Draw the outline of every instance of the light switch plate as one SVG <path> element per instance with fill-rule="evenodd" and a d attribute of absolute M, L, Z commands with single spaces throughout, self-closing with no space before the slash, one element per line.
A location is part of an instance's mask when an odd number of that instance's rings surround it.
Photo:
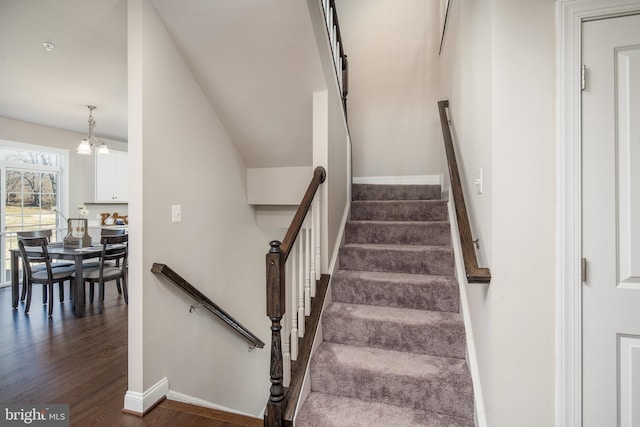
<path fill-rule="evenodd" d="M 181 222 L 182 218 L 181 213 L 181 205 L 172 205 L 172 222 Z"/>
<path fill-rule="evenodd" d="M 476 178 L 475 182 L 476 186 L 477 194 L 481 195 L 483 192 L 483 170 L 481 167 L 479 170 L 478 178 Z"/>

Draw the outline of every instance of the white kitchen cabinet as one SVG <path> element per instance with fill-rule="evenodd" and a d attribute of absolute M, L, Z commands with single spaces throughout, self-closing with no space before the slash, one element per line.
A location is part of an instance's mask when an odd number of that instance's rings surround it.
<path fill-rule="evenodd" d="M 85 159 L 85 198 L 87 202 L 96 203 L 128 203 L 128 153 L 119 151 L 110 150 L 110 154 L 102 154 L 92 153 L 91 158 Z"/>

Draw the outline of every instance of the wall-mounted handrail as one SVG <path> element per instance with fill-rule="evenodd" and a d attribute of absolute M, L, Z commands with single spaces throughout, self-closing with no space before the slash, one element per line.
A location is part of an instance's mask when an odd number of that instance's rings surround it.
<path fill-rule="evenodd" d="M 478 266 L 472 235 L 459 173 L 448 119 L 446 110 L 450 104 L 448 100 L 438 101 L 439 115 L 442 129 L 453 198 L 456 214 L 467 280 L 470 283 L 489 283 L 491 279 L 490 268 L 482 268 Z"/>
<path fill-rule="evenodd" d="M 171 282 L 190 296 L 200 304 L 232 328 L 250 343 L 252 347 L 263 348 L 265 343 L 216 304 L 186 280 L 165 264 L 158 263 L 154 263 L 151 271 L 164 276 Z"/>
<path fill-rule="evenodd" d="M 270 374 L 271 387 L 264 418 L 265 425 L 270 427 L 288 424 L 285 417 L 289 404 L 295 405 L 300 387 L 292 386 L 296 393 L 287 393 L 285 387 L 290 377 L 292 360 L 297 360 L 294 378 L 290 380 L 292 384 L 301 385 L 302 379 L 296 376 L 304 374 L 304 365 L 308 362 L 309 356 L 301 351 L 298 356 L 298 344 L 299 338 L 312 342 L 311 331 L 315 334 L 315 326 L 312 322 L 306 323 L 305 317 L 311 314 L 324 298 L 325 288 L 316 289 L 317 278 L 321 278 L 328 283 L 328 276 L 319 274 L 320 235 L 315 235 L 320 223 L 319 209 L 313 203 L 318 200 L 316 194 L 319 187 L 326 179 L 326 172 L 324 168 L 316 167 L 312 178 L 282 242 L 276 240 L 269 242 L 270 248 L 266 256 L 267 314 L 272 323 Z M 310 213 L 312 217 L 305 230 L 304 247 L 294 251 L 300 261 L 296 271 L 291 273 L 292 281 L 289 302 L 292 306 L 290 334 L 285 336 L 285 353 L 287 357 L 283 354 L 283 343 L 281 335 L 282 321 L 286 312 L 287 300 L 285 279 L 287 275 L 286 270 L 286 262 L 292 252 L 296 240 Z M 297 275 L 300 279 L 300 287 L 294 283 Z M 304 350 L 310 353 L 312 345 L 307 345 Z M 287 377 L 286 381 L 284 375 L 286 371 Z M 310 334 L 305 333 L 308 328 Z"/>

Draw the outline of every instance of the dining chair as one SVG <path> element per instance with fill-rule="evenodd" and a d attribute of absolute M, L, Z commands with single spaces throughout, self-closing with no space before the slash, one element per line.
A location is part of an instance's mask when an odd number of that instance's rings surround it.
<path fill-rule="evenodd" d="M 26 298 L 25 313 L 29 312 L 32 294 L 32 283 L 43 284 L 43 294 L 49 293 L 48 304 L 48 316 L 52 317 L 54 293 L 54 283 L 58 282 L 61 284 L 66 280 L 73 280 L 73 274 L 76 269 L 72 266 L 52 268 L 52 263 L 48 253 L 47 246 L 49 242 L 47 237 L 22 237 L 18 236 L 18 245 L 22 257 L 24 269 L 26 273 L 26 285 L 27 293 Z M 44 265 L 44 269 L 34 270 L 31 265 L 37 266 Z M 71 287 L 73 289 L 73 281 Z"/>
<path fill-rule="evenodd" d="M 111 229 L 107 228 L 102 228 L 101 231 L 101 236 L 108 236 L 121 235 L 126 234 L 126 230 L 122 228 Z"/>
<path fill-rule="evenodd" d="M 37 230 L 17 231 L 16 233 L 18 237 L 32 238 L 35 237 L 46 237 L 49 244 L 52 236 L 52 229 L 39 229 Z M 27 288 L 26 269 L 23 268 L 23 285 L 22 287 L 20 301 L 25 301 Z M 65 261 L 52 261 L 52 268 L 67 267 L 73 265 L 73 263 Z M 60 302 L 64 302 L 64 280 L 59 282 L 59 294 Z M 45 264 L 32 264 L 31 267 L 33 272 L 43 271 L 46 268 Z M 47 293 L 43 291 L 43 304 L 47 303 Z"/>
<path fill-rule="evenodd" d="M 122 280 L 122 292 L 126 303 L 128 304 L 127 273 L 128 243 L 128 234 L 122 234 L 120 235 L 105 235 L 101 237 L 102 250 L 99 261 L 99 266 L 86 269 L 83 269 L 83 281 L 89 284 L 92 290 L 96 283 L 98 284 L 99 294 L 98 300 L 99 304 L 99 313 L 102 313 L 104 306 L 104 288 L 105 282 Z"/>
<path fill-rule="evenodd" d="M 121 228 L 116 228 L 112 229 L 108 228 L 101 228 L 101 236 L 107 236 L 122 235 L 126 234 L 126 230 Z M 90 286 L 89 293 L 90 302 L 93 303 L 95 290 L 94 289 L 94 283 L 90 283 L 89 288 Z M 85 269 L 99 266 L 99 262 L 93 262 L 89 263 L 85 263 L 83 267 Z M 116 283 L 118 294 L 122 295 L 121 279 L 116 279 Z M 116 260 L 115 262 L 110 262 L 110 264 L 114 264 L 118 268 L 120 260 Z"/>

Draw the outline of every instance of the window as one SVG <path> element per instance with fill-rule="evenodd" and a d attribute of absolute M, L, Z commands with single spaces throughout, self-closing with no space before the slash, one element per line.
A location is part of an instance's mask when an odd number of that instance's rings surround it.
<path fill-rule="evenodd" d="M 52 148 L 18 144 L 10 144 L 18 146 L 0 146 L 0 176 L 2 205 L 0 206 L 2 231 L 0 269 L 5 273 L 0 275 L 0 286 L 7 286 L 10 282 L 10 250 L 17 247 L 17 231 L 43 229 L 54 229 L 53 238 L 54 242 L 59 236 L 58 230 L 65 227 L 57 211 L 60 210 L 60 185 L 64 152 Z"/>
<path fill-rule="evenodd" d="M 5 175 L 6 188 L 5 211 L 5 231 L 7 232 L 45 228 L 56 228 L 57 190 L 58 172 L 42 172 L 7 168 Z"/>

